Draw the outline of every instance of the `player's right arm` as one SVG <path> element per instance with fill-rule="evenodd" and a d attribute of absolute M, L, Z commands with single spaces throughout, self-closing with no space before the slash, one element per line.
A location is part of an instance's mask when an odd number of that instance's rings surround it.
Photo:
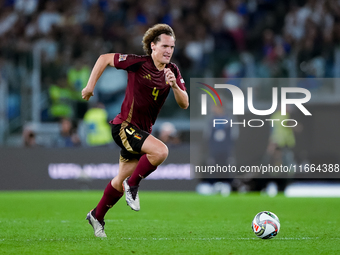
<path fill-rule="evenodd" d="M 114 67 L 114 57 L 115 53 L 111 53 L 107 54 L 102 54 L 97 60 L 91 72 L 88 82 L 86 86 L 82 91 L 82 98 L 88 101 L 93 94 L 94 89 L 97 82 L 100 77 L 105 69 L 108 65 Z"/>

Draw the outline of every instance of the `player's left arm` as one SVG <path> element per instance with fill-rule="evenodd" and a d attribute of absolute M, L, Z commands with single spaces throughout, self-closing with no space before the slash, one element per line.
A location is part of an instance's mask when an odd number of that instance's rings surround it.
<path fill-rule="evenodd" d="M 168 82 L 172 89 L 174 93 L 175 99 L 179 106 L 183 109 L 187 109 L 189 105 L 189 100 L 188 95 L 186 91 L 181 89 L 178 85 L 176 81 L 176 78 L 174 74 L 169 68 L 165 68 L 164 70 L 167 83 Z"/>

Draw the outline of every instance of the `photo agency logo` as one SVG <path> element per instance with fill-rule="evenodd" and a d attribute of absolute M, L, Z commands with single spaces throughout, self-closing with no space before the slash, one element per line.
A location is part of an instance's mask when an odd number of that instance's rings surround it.
<path fill-rule="evenodd" d="M 235 85 L 227 84 L 215 84 L 214 87 L 204 83 L 198 82 L 200 84 L 205 86 L 206 88 L 199 87 L 200 89 L 207 93 L 201 94 L 201 115 L 207 115 L 208 109 L 207 94 L 211 97 L 215 104 L 218 105 L 213 94 L 208 89 L 212 91 L 218 99 L 222 107 L 223 104 L 220 96 L 216 89 L 220 91 L 227 90 L 231 92 L 233 109 L 232 110 L 234 116 L 240 116 L 245 115 L 245 97 L 242 90 Z M 281 87 L 281 116 L 287 116 L 287 107 L 290 105 L 295 105 L 304 115 L 309 116 L 313 115 L 305 108 L 304 104 L 310 101 L 311 97 L 310 91 L 304 88 L 294 87 Z M 294 119 L 274 119 L 270 118 L 265 120 L 259 119 L 251 119 L 247 121 L 244 119 L 241 121 L 236 122 L 232 120 L 222 119 L 213 119 L 213 128 L 217 125 L 238 125 L 253 127 L 263 127 L 267 121 L 272 127 L 277 123 L 285 127 L 294 127 L 298 125 L 298 122 Z M 247 105 L 250 112 L 258 116 L 268 116 L 277 111 L 278 105 L 278 87 L 272 87 L 272 104 L 270 108 L 265 110 L 259 110 L 254 107 L 253 91 L 253 87 L 247 87 Z M 288 98 L 288 94 L 292 95 L 303 94 L 304 98 Z"/>

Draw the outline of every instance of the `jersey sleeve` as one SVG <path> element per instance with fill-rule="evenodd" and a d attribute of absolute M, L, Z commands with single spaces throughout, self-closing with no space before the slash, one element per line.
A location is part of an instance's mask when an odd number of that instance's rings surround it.
<path fill-rule="evenodd" d="M 172 70 L 175 75 L 176 79 L 176 82 L 179 87 L 183 90 L 185 91 L 186 90 L 185 83 L 185 82 L 180 72 L 178 67 L 176 67 L 178 66 L 172 63 L 172 69 L 174 70 Z"/>
<path fill-rule="evenodd" d="M 140 62 L 141 62 L 145 61 L 143 57 L 144 56 L 140 56 L 132 54 L 127 54 L 115 53 L 114 58 L 114 66 L 118 69 L 122 69 L 126 70 L 127 69 L 131 66 Z"/>

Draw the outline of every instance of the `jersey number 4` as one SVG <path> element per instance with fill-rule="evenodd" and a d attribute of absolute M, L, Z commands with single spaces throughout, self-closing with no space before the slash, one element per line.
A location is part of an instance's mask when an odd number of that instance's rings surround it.
<path fill-rule="evenodd" d="M 159 93 L 159 89 L 155 89 L 157 88 L 155 86 L 152 92 L 153 97 L 154 95 L 154 100 L 158 100 L 157 99 Z"/>

